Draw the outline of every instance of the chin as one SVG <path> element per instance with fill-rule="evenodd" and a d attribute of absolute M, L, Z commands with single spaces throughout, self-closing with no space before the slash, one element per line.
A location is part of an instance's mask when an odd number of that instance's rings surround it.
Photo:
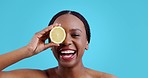
<path fill-rule="evenodd" d="M 65 62 L 66 61 L 60 61 L 58 62 L 59 66 L 66 68 L 71 68 L 75 66 L 76 66 L 77 63 L 74 59 L 73 61 L 69 61 Z"/>

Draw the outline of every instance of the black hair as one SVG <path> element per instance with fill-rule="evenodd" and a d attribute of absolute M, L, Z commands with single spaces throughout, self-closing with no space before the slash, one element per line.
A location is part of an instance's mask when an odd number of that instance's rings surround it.
<path fill-rule="evenodd" d="M 62 10 L 64 11 L 61 11 L 55 15 L 53 17 L 50 21 L 48 25 L 48 26 L 52 25 L 57 18 L 62 15 L 67 14 L 71 14 L 77 17 L 78 18 L 83 22 L 86 32 L 88 43 L 90 43 L 90 36 L 91 38 L 90 28 L 88 23 L 86 19 L 79 13 L 75 11 L 66 10 Z"/>

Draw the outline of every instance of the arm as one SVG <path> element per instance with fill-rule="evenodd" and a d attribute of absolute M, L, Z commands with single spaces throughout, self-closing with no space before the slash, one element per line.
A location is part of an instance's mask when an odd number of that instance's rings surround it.
<path fill-rule="evenodd" d="M 39 53 L 44 50 L 50 47 L 54 46 L 58 46 L 58 45 L 51 42 L 52 43 L 45 43 L 45 40 L 49 38 L 49 36 L 48 36 L 50 31 L 53 27 L 54 26 L 58 24 L 54 24 L 54 25 L 49 26 L 41 31 L 36 33 L 33 37 L 29 44 L 21 48 L 5 54 L 1 55 L 0 56 L 0 72 L 7 67 L 25 58 L 27 58 Z"/>
<path fill-rule="evenodd" d="M 24 46 L 26 47 L 23 47 L 19 49 L 13 51 L 2 55 L 0 55 L 0 68 L 1 72 L 2 70 L 10 65 L 11 65 L 27 57 L 28 56 L 27 51 L 29 53 L 30 52 L 28 46 Z"/>

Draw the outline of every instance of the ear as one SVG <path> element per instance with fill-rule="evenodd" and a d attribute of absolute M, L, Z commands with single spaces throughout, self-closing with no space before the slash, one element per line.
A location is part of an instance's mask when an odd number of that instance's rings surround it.
<path fill-rule="evenodd" d="M 88 50 L 88 40 L 86 43 L 85 49 Z"/>

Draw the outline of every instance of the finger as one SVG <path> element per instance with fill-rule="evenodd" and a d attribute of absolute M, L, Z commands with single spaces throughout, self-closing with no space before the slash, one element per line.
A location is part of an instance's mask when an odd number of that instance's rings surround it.
<path fill-rule="evenodd" d="M 46 34 L 44 35 L 39 39 L 42 40 L 43 42 L 47 39 L 49 39 L 49 34 Z"/>
<path fill-rule="evenodd" d="M 42 35 L 50 31 L 53 27 L 57 26 L 61 26 L 61 24 L 56 23 L 54 24 L 53 24 L 45 28 L 39 32 L 41 35 Z"/>
<path fill-rule="evenodd" d="M 47 27 L 41 31 L 40 32 L 41 35 L 49 35 L 50 30 L 54 27 L 57 26 L 61 26 L 61 24 L 60 24 L 57 23 L 53 24 Z"/>
<path fill-rule="evenodd" d="M 47 36 L 46 38 L 47 38 L 49 37 L 47 35 L 48 35 L 50 30 L 54 27 L 57 26 L 61 26 L 61 24 L 56 23 L 54 24 L 53 24 L 47 27 L 40 31 L 36 33 L 36 36 L 39 38 L 43 37 L 45 35 Z"/>
<path fill-rule="evenodd" d="M 42 30 L 42 31 L 47 32 L 53 28 L 53 27 L 57 26 L 61 26 L 61 24 L 56 23 L 54 24 L 53 24 L 49 26 Z"/>
<path fill-rule="evenodd" d="M 45 28 L 39 32 L 39 33 L 43 35 L 48 32 L 53 28 L 53 26 L 49 26 Z"/>
<path fill-rule="evenodd" d="M 56 23 L 51 25 L 48 27 L 52 26 L 54 27 L 57 26 L 61 26 L 61 24 Z"/>

